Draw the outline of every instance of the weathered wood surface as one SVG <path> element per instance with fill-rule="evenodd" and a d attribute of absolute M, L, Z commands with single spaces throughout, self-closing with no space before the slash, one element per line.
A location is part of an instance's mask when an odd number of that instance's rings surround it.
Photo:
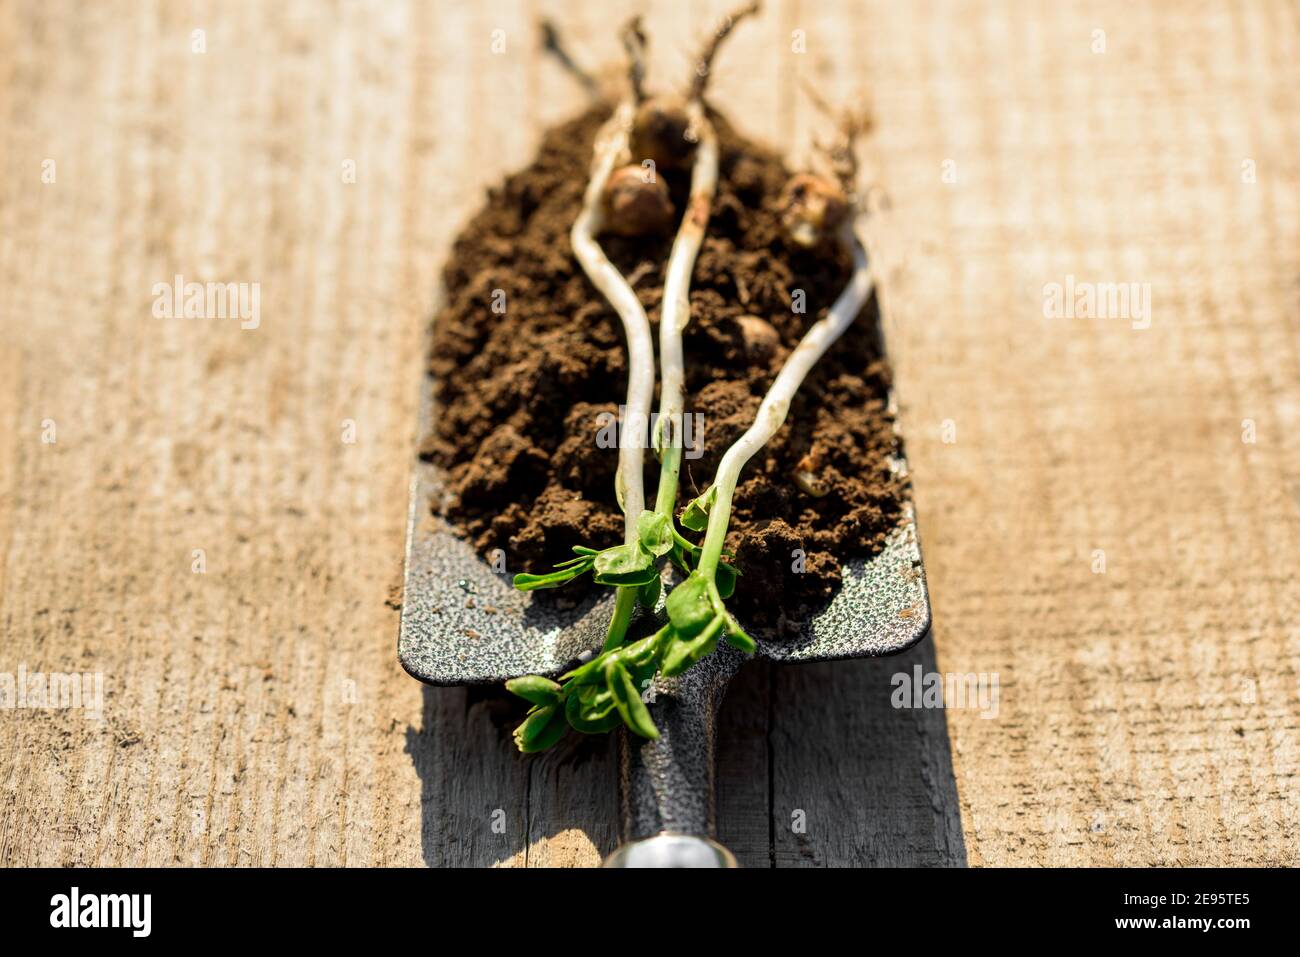
<path fill-rule="evenodd" d="M 610 4 L 217 2 L 0 0 L 0 670 L 102 671 L 108 688 L 103 722 L 62 711 L 0 710 L 0 862 L 7 864 L 577 864 L 594 862 L 615 840 L 614 747 L 592 741 L 528 763 L 511 754 L 504 703 L 477 691 L 422 689 L 396 665 L 394 614 L 423 331 L 447 246 L 490 182 L 527 159 L 540 129 L 580 106 L 580 91 L 534 48 L 532 18 L 556 13 L 579 56 L 594 64 L 617 56 Z M 874 233 L 934 602 L 936 638 L 903 661 L 745 670 L 723 710 L 721 835 L 748 865 L 1294 863 L 1300 822 L 1297 684 L 1300 532 L 1300 294 L 1300 26 L 1293 3 L 837 3 L 778 3 L 737 34 L 716 76 L 715 97 L 745 131 L 803 155 L 819 120 L 798 88 L 803 77 L 836 102 L 871 97 L 878 121 L 869 166 L 890 202 Z M 893 710 L 888 676 L 916 661 L 929 670 L 998 674 L 1000 712 Z M 151 317 L 152 285 L 185 278 L 261 283 L 261 325 Z M 1151 284 L 1151 322 L 1043 318 L 1043 287 L 1066 279 Z M 681 74 L 703 23 L 695 3 L 647 3 L 654 81 Z"/>

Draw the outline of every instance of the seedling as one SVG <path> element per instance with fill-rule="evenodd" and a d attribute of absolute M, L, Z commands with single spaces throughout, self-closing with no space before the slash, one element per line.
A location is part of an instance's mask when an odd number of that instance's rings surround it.
<path fill-rule="evenodd" d="M 667 271 L 660 327 L 661 367 L 661 408 L 653 444 L 661 459 L 661 476 L 654 511 L 646 511 L 641 477 L 643 460 L 640 436 L 622 436 L 616 491 L 625 515 L 624 544 L 601 552 L 575 545 L 575 556 L 544 575 L 516 575 L 515 586 L 527 590 L 559 586 L 591 570 L 595 582 L 620 588 L 605 644 L 606 651 L 621 644 L 637 598 L 652 608 L 659 596 L 659 558 L 667 554 L 688 573 L 697 548 L 677 534 L 672 521 L 680 469 L 684 373 L 680 333 L 689 320 L 689 285 L 717 184 L 718 154 L 716 136 L 704 110 L 703 96 L 717 51 L 740 19 L 758 10 L 756 2 L 724 20 L 706 44 L 691 81 L 685 113 L 690 124 L 677 139 L 694 152 L 689 206 L 674 243 Z M 633 236 L 655 231 L 670 222 L 673 212 L 665 183 L 628 159 L 636 156 L 627 141 L 636 125 L 628 120 L 646 105 L 644 58 L 646 38 L 638 18 L 632 18 L 621 33 L 627 57 L 628 94 L 597 138 L 592 176 L 571 235 L 575 253 L 590 279 L 621 315 L 628 343 L 629 381 L 624 413 L 625 431 L 646 422 L 655 371 L 647 317 L 631 286 L 604 254 L 595 238 L 603 231 Z"/>
<path fill-rule="evenodd" d="M 786 360 L 758 410 L 752 425 L 724 454 L 712 485 L 684 508 L 679 520 L 688 529 L 705 532 L 695 570 L 667 597 L 666 606 L 672 628 L 678 635 L 670 653 L 665 653 L 665 674 L 688 666 L 713 650 L 720 634 L 736 647 L 751 653 L 756 646 L 723 605 L 734 586 L 734 575 L 718 573 L 727 566 L 720 564 L 736 486 L 743 466 L 775 435 L 785 421 L 791 401 L 812 367 L 858 316 L 871 293 L 872 280 L 865 248 L 855 231 L 848 199 L 856 173 L 854 142 L 863 124 L 846 118 L 844 144 L 831 154 L 838 173 L 839 183 L 809 174 L 794 175 L 783 193 L 783 221 L 789 241 L 799 246 L 817 247 L 830 231 L 852 259 L 853 271 L 850 280 L 825 317 L 810 328 Z"/>
<path fill-rule="evenodd" d="M 722 561 L 735 490 L 743 467 L 781 428 L 794 395 L 813 366 L 859 314 L 873 287 L 865 250 L 854 230 L 848 197 L 855 165 L 839 184 L 806 174 L 793 178 L 783 195 L 788 240 L 813 249 L 833 235 L 854 261 L 852 277 L 825 317 L 812 326 L 784 363 L 749 429 L 725 452 L 712 485 L 684 508 L 679 520 L 686 529 L 705 532 L 698 546 L 677 531 L 673 521 L 682 452 L 678 427 L 683 411 L 684 365 L 681 334 L 689 319 L 689 282 L 707 223 L 717 180 L 717 141 L 703 104 L 703 94 L 717 47 L 739 18 L 758 9 L 754 3 L 727 20 L 704 51 L 684 106 L 643 101 L 641 58 L 644 40 L 636 20 L 626 31 L 631 93 L 597 140 L 597 157 L 582 213 L 572 232 L 575 251 L 591 279 L 623 317 L 629 352 L 628 420 L 649 405 L 633 407 L 633 392 L 640 400 L 648 322 L 628 283 L 605 258 L 594 238 L 615 210 L 649 211 L 648 220 L 661 221 L 662 203 L 643 190 L 624 202 L 601 201 L 618 159 L 641 149 L 659 165 L 673 168 L 693 153 L 690 202 L 676 237 L 667 270 L 660 327 L 661 407 L 654 443 L 662 464 L 654 510 L 645 509 L 639 469 L 643 458 L 620 442 L 619 499 L 625 514 L 625 543 L 602 551 L 575 545 L 575 556 L 546 575 L 517 575 L 517 588 L 555 587 L 591 571 L 594 581 L 619 587 L 614 613 L 603 652 L 555 681 L 534 674 L 507 682 L 508 688 L 534 705 L 514 735 L 521 751 L 540 751 L 560 740 L 566 724 L 586 733 L 604 732 L 622 723 L 644 738 L 659 737 L 641 693 L 657 676 L 676 677 L 715 650 L 720 639 L 750 654 L 757 646 L 724 605 L 736 586 L 736 570 Z M 666 555 L 686 576 L 665 599 L 668 623 L 648 637 L 624 645 L 623 638 L 636 599 L 652 608 L 661 594 L 659 559 Z M 851 163 L 855 127 L 849 127 L 846 150 Z M 644 224 L 625 222 L 619 228 L 634 229 Z"/>
<path fill-rule="evenodd" d="M 759 12 L 760 4 L 755 0 L 726 17 L 718 24 L 693 64 L 694 71 L 684 94 L 669 93 L 647 99 L 640 103 L 634 117 L 630 145 L 634 157 L 652 160 L 657 168 L 670 171 L 684 169 L 689 165 L 695 144 L 692 131 L 696 129 L 696 119 L 692 114 L 692 104 L 701 104 L 711 74 L 714 60 L 722 44 L 741 21 Z"/>
<path fill-rule="evenodd" d="M 680 522 L 689 529 L 705 532 L 696 569 L 669 595 L 666 604 L 671 624 L 683 636 L 712 636 L 711 642 L 699 637 L 680 651 L 693 662 L 714 649 L 719 631 L 738 647 L 752 652 L 754 644 L 723 606 L 734 580 L 718 575 L 734 495 L 740 473 L 749 460 L 775 435 L 785 421 L 791 401 L 811 368 L 854 320 L 871 294 L 872 283 L 866 253 L 849 220 L 841 223 L 836 236 L 852 255 L 854 270 L 849 283 L 825 317 L 813 325 L 787 359 L 761 404 L 751 427 L 724 454 L 712 485 L 684 508 Z"/>
<path fill-rule="evenodd" d="M 653 342 L 647 315 L 630 283 L 607 258 L 596 237 L 609 226 L 607 191 L 614 169 L 628 160 L 628 135 L 638 98 L 642 96 L 641 81 L 644 37 L 637 17 L 624 28 L 623 37 L 629 60 L 630 92 L 596 137 L 592 173 L 581 210 L 570 233 L 574 254 L 594 286 L 606 297 L 620 317 L 627 342 L 629 376 L 624 407 L 624 433 L 629 425 L 648 421 L 654 386 Z M 596 554 L 578 553 L 578 558 L 557 570 L 572 573 L 565 581 L 591 568 L 597 572 L 599 582 L 619 585 L 615 605 L 605 644 L 607 648 L 620 644 L 635 606 L 638 585 L 625 580 L 640 571 L 644 577 L 645 567 L 636 568 L 640 559 L 637 524 L 645 505 L 643 482 L 644 444 L 637 436 L 621 435 L 615 495 L 624 513 L 624 545 Z M 539 587 L 526 576 L 515 584 L 522 588 Z"/>

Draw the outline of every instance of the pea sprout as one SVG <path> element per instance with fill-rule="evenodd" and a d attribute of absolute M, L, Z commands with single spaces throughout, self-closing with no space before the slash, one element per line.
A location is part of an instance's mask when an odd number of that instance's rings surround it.
<path fill-rule="evenodd" d="M 552 746 L 569 726 L 583 733 L 602 733 L 622 724 L 643 738 L 659 737 L 642 692 L 655 678 L 679 676 L 725 641 L 750 654 L 758 647 L 723 603 L 735 593 L 738 571 L 723 560 L 733 501 L 742 470 L 782 427 L 793 399 L 810 371 L 861 312 L 873 287 L 866 250 L 855 229 L 849 197 L 856 172 L 852 143 L 861 126 L 846 123 L 846 143 L 832 158 L 840 183 L 805 173 L 792 178 L 782 195 L 783 222 L 790 245 L 816 250 L 834 239 L 852 260 L 852 277 L 824 318 L 813 324 L 784 362 L 749 428 L 724 454 L 712 483 L 680 512 L 681 526 L 705 535 L 698 546 L 679 532 L 673 517 L 680 475 L 685 373 L 682 334 L 690 319 L 690 282 L 717 188 L 719 144 L 702 99 L 718 46 L 741 18 L 757 11 L 755 2 L 724 20 L 699 58 L 684 106 L 669 98 L 646 99 L 643 84 L 644 37 L 636 20 L 623 32 L 629 58 L 629 94 L 597 137 L 592 176 L 571 235 L 575 254 L 592 282 L 620 314 L 628 343 L 629 383 L 623 423 L 645 424 L 654 382 L 654 360 L 647 317 L 629 283 L 607 259 L 595 238 L 603 230 L 638 233 L 655 225 L 609 221 L 636 206 L 649 210 L 648 220 L 663 220 L 655 200 L 638 195 L 621 204 L 608 200 L 611 178 L 631 180 L 618 166 L 636 155 L 677 170 L 691 160 L 691 193 L 667 265 L 659 332 L 660 406 L 653 442 L 662 466 L 653 510 L 645 508 L 640 441 L 621 441 L 616 493 L 625 517 L 624 544 L 602 551 L 574 545 L 575 556 L 544 575 L 516 575 L 517 588 L 555 587 L 589 571 L 597 583 L 618 586 L 613 616 L 602 653 L 554 680 L 536 674 L 510 680 L 506 687 L 533 705 L 514 737 L 520 750 L 531 753 Z M 665 599 L 668 622 L 649 636 L 627 643 L 624 638 L 637 601 L 654 608 L 661 594 L 660 560 L 667 557 L 685 576 Z"/>

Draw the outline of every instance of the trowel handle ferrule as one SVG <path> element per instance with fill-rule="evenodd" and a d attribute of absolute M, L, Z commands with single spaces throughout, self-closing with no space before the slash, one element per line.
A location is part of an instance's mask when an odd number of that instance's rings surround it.
<path fill-rule="evenodd" d="M 624 730 L 621 740 L 620 792 L 623 845 L 605 862 L 608 867 L 737 867 L 734 857 L 713 839 L 716 829 L 716 801 L 715 797 L 717 716 L 726 685 L 744 657 L 725 643 L 679 678 L 657 687 L 649 708 L 661 735 L 656 741 L 639 738 Z"/>

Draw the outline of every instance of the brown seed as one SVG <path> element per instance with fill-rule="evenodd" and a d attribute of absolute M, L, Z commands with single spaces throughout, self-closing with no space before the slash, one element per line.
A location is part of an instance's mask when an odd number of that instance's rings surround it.
<path fill-rule="evenodd" d="M 611 175 L 603 196 L 605 232 L 626 236 L 637 236 L 664 233 L 673 222 L 674 210 L 665 181 L 640 165 L 629 165 L 620 168 Z"/>
<path fill-rule="evenodd" d="M 798 487 L 807 494 L 814 497 L 824 497 L 829 490 L 819 475 L 822 467 L 821 456 L 816 448 L 813 448 L 800 459 L 791 474 L 791 478 Z"/>
<path fill-rule="evenodd" d="M 648 100 L 639 107 L 635 115 L 629 141 L 629 148 L 634 161 L 652 160 L 658 170 L 675 170 L 687 166 L 695 145 L 685 137 L 689 124 L 684 105 L 679 100 L 668 97 L 656 97 Z"/>
<path fill-rule="evenodd" d="M 799 247 L 810 248 L 818 245 L 843 222 L 848 210 L 848 201 L 838 186 L 823 178 L 809 174 L 797 174 L 789 180 L 782 192 L 779 202 L 782 209 L 782 225 L 788 241 Z"/>
<path fill-rule="evenodd" d="M 764 360 L 770 358 L 780 346 L 780 336 L 776 329 L 768 322 L 756 316 L 750 315 L 741 315 L 736 321 L 739 327 L 747 357 L 756 360 Z"/>

